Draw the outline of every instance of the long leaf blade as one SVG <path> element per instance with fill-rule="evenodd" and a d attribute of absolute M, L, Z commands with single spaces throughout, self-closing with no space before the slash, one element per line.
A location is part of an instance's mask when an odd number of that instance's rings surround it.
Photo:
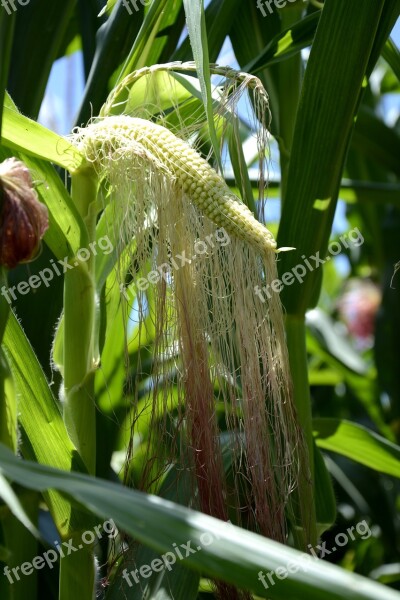
<path fill-rule="evenodd" d="M 217 162 L 222 173 L 222 164 L 220 158 L 220 148 L 215 128 L 210 73 L 208 46 L 203 0 L 183 0 L 187 22 L 188 30 L 200 84 L 206 113 L 210 136 L 215 155 Z"/>
<path fill-rule="evenodd" d="M 161 552 L 171 552 L 172 540 L 177 545 L 186 544 L 190 541 L 193 552 L 183 560 L 182 564 L 213 577 L 222 579 L 241 588 L 248 589 L 262 597 L 274 599 L 285 597 L 306 597 L 312 600 L 319 600 L 322 596 L 328 600 L 377 600 L 399 600 L 400 594 L 379 584 L 270 540 L 171 502 L 82 474 L 61 472 L 46 466 L 19 460 L 4 446 L 0 444 L 0 472 L 27 487 L 38 490 L 54 488 L 70 495 L 104 519 L 113 519 L 117 526 L 147 545 Z M 262 585 L 260 572 L 275 570 L 284 567 L 286 575 L 277 578 L 278 585 Z M 292 568 L 289 572 L 284 566 L 290 564 Z"/>
<path fill-rule="evenodd" d="M 319 418 L 313 420 L 314 435 L 318 446 L 323 449 L 332 451 L 338 453 L 359 463 L 383 473 L 400 478 L 400 448 L 374 432 L 369 430 L 361 425 L 344 420 L 329 418 Z"/>

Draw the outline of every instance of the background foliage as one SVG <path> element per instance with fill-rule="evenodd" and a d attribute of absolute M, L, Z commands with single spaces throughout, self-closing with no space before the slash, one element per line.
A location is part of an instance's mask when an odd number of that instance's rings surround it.
<path fill-rule="evenodd" d="M 125 374 L 124 335 L 120 314 L 106 318 L 107 265 L 99 265 L 97 285 L 103 313 L 101 368 L 96 374 L 97 479 L 89 477 L 67 434 L 61 417 L 59 400 L 60 374 L 53 369 L 51 356 L 55 329 L 63 308 L 63 277 L 13 302 L 12 315 L 2 298 L 2 330 L 8 315 L 2 346 L 16 386 L 2 361 L 2 378 L 9 396 L 18 398 L 19 454 L 40 465 L 28 465 L 1 448 L 0 471 L 14 482 L 12 497 L 6 480 L 0 479 L 2 529 L 0 559 L 13 567 L 42 553 L 54 540 L 54 522 L 60 534 L 70 535 L 71 497 L 74 501 L 74 531 L 88 530 L 102 518 L 113 518 L 121 529 L 150 548 L 137 558 L 147 565 L 153 554 L 219 526 L 221 540 L 150 583 L 147 596 L 123 584 L 116 564 L 107 564 L 108 548 L 105 542 L 97 548 L 100 566 L 97 587 L 98 597 L 213 598 L 206 577 L 224 579 L 263 597 L 358 598 L 397 597 L 391 590 L 400 590 L 399 533 L 400 379 L 398 341 L 400 334 L 400 275 L 394 272 L 399 259 L 400 215 L 400 130 L 398 114 L 388 116 L 387 100 L 400 97 L 400 53 L 390 34 L 400 11 L 399 0 L 377 0 L 368 4 L 342 0 L 328 0 L 322 5 L 297 1 L 264 16 L 255 1 L 211 0 L 204 11 L 201 1 L 156 0 L 129 13 L 122 1 L 80 0 L 32 0 L 11 14 L 0 8 L 0 75 L 1 159 L 17 155 L 32 168 L 41 200 L 48 205 L 51 223 L 39 259 L 8 272 L 8 286 L 14 286 L 56 259 L 63 259 L 85 245 L 83 222 L 69 195 L 69 180 L 64 169 L 82 160 L 58 136 L 36 123 L 52 67 L 59 58 L 79 50 L 83 55 L 85 88 L 76 122 L 79 126 L 97 114 L 117 81 L 137 68 L 173 61 L 195 60 L 203 102 L 210 99 L 209 63 L 216 62 L 228 37 L 241 70 L 258 75 L 270 95 L 272 160 L 279 161 L 281 176 L 270 183 L 266 214 L 277 196 L 281 201 L 281 217 L 275 225 L 279 246 L 293 246 L 297 250 L 280 256 L 279 267 L 281 275 L 318 251 L 325 257 L 328 244 L 356 226 L 365 240 L 361 247 L 342 248 L 341 256 L 282 291 L 297 406 L 306 432 L 315 439 L 316 514 L 328 548 L 333 546 L 336 534 L 365 519 L 374 534 L 367 540 L 354 540 L 313 567 L 309 577 L 293 574 L 266 593 L 256 574 L 289 562 L 294 551 L 246 532 L 216 524 L 211 519 L 168 504 L 170 500 L 185 505 L 185 485 L 172 495 L 164 490 L 165 502 L 156 505 L 151 498 L 120 487 L 119 472 L 126 449 L 130 405 L 137 394 L 141 398 L 150 382 L 136 379 L 135 365 L 152 359 L 150 329 L 147 354 L 131 343 L 129 353 L 131 372 Z M 12 587 L 0 573 L 0 598 L 57 598 L 59 585 L 57 568 L 36 572 Z M 85 597 L 80 583 L 61 583 L 60 598 Z M 138 485 L 142 448 L 138 447 L 129 472 L 132 488 Z M 255 156 L 246 157 L 250 176 L 246 184 L 256 198 L 257 182 L 252 176 Z M 210 146 L 218 144 L 209 110 Z M 243 118 L 243 145 L 252 135 Z M 144 418 L 141 427 L 144 445 L 149 424 Z M 370 578 L 367 583 L 352 578 L 351 571 Z M 324 210 L 316 210 L 315 201 L 325 200 Z M 342 567 L 340 571 L 331 571 L 327 561 Z M 43 465 L 81 474 L 55 472 Z M 388 586 L 375 589 L 374 581 Z M 60 143 L 66 146 L 60 160 Z"/>

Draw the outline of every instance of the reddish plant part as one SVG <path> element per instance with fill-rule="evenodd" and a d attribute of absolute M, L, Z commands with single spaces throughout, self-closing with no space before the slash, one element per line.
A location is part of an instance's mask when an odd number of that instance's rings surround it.
<path fill-rule="evenodd" d="M 19 264 L 34 259 L 38 252 L 41 240 L 49 225 L 48 220 L 48 212 L 46 206 L 40 202 L 34 189 L 31 176 L 29 170 L 24 163 L 14 158 L 9 158 L 0 164 L 0 264 L 10 269 L 15 267 Z"/>
<path fill-rule="evenodd" d="M 379 289 L 372 281 L 366 280 L 352 280 L 347 287 L 339 303 L 339 313 L 346 324 L 349 332 L 355 339 L 360 348 L 365 348 L 370 347 L 373 339 L 376 313 L 379 307 L 381 300 L 381 294 Z"/>

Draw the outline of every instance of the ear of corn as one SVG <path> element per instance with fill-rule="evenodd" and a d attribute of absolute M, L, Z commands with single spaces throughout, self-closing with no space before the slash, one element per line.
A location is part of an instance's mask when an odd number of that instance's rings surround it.
<path fill-rule="evenodd" d="M 96 164 L 101 164 L 103 158 L 114 154 L 115 159 L 130 152 L 139 155 L 144 155 L 157 166 L 171 175 L 184 192 L 203 214 L 217 225 L 224 228 L 228 233 L 250 244 L 263 254 L 270 251 L 276 251 L 276 243 L 272 235 L 266 227 L 256 220 L 251 211 L 232 193 L 222 177 L 191 147 L 164 127 L 143 119 L 124 116 L 110 117 L 90 125 L 85 129 L 78 130 L 78 136 L 88 159 Z"/>
<path fill-rule="evenodd" d="M 266 312 L 262 311 L 253 289 L 262 281 L 269 285 L 277 276 L 275 255 L 276 245 L 271 234 L 229 189 L 222 177 L 185 142 L 165 128 L 146 120 L 127 116 L 103 118 L 76 132 L 74 141 L 95 169 L 107 196 L 105 217 L 121 254 L 128 250 L 138 315 L 148 314 L 156 330 L 156 341 L 152 391 L 133 417 L 132 437 L 137 417 L 145 405 L 153 422 L 140 488 L 155 490 L 171 460 L 159 451 L 166 443 L 178 458 L 177 441 L 170 434 L 165 415 L 176 410 L 185 417 L 184 432 L 177 423 L 177 436 L 188 454 L 185 460 L 196 477 L 199 507 L 204 511 L 226 521 L 231 506 L 236 508 L 238 523 L 245 513 L 257 531 L 282 543 L 286 538 L 285 508 L 298 480 L 303 444 L 297 425 L 292 400 L 282 310 L 278 293 L 269 297 Z M 232 469 L 236 469 L 235 484 L 225 481 L 218 423 L 215 408 L 216 396 L 224 403 L 227 426 L 232 440 Z M 216 244 L 207 244 L 205 253 L 196 250 L 196 243 L 215 238 L 217 227 L 224 230 L 230 245 L 230 250 L 222 253 Z M 164 359 L 173 356 L 179 373 L 174 389 L 161 383 L 170 379 L 170 363 Z M 125 282 L 125 271 L 118 266 L 115 274 L 119 282 Z M 135 254 L 129 255 L 132 236 L 135 240 Z M 130 302 L 127 298 L 126 315 L 131 315 Z M 260 446 L 260 439 L 275 441 Z M 179 357 L 170 354 L 179 348 Z M 142 315 L 139 326 L 145 326 Z"/>

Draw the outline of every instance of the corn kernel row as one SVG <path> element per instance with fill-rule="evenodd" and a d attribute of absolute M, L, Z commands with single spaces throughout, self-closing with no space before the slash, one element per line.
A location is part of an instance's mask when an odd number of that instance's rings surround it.
<path fill-rule="evenodd" d="M 147 157 L 154 157 L 155 164 L 171 173 L 184 192 L 203 214 L 220 227 L 224 227 L 228 233 L 245 241 L 263 253 L 276 249 L 276 242 L 266 227 L 256 220 L 252 213 L 236 195 L 232 193 L 223 178 L 192 148 L 184 141 L 164 127 L 147 120 L 125 116 L 106 117 L 106 118 L 90 125 L 79 133 L 84 133 L 83 140 L 84 150 L 89 161 L 101 162 L 104 157 L 112 158 L 124 153 L 125 149 L 140 153 L 141 148 Z"/>

